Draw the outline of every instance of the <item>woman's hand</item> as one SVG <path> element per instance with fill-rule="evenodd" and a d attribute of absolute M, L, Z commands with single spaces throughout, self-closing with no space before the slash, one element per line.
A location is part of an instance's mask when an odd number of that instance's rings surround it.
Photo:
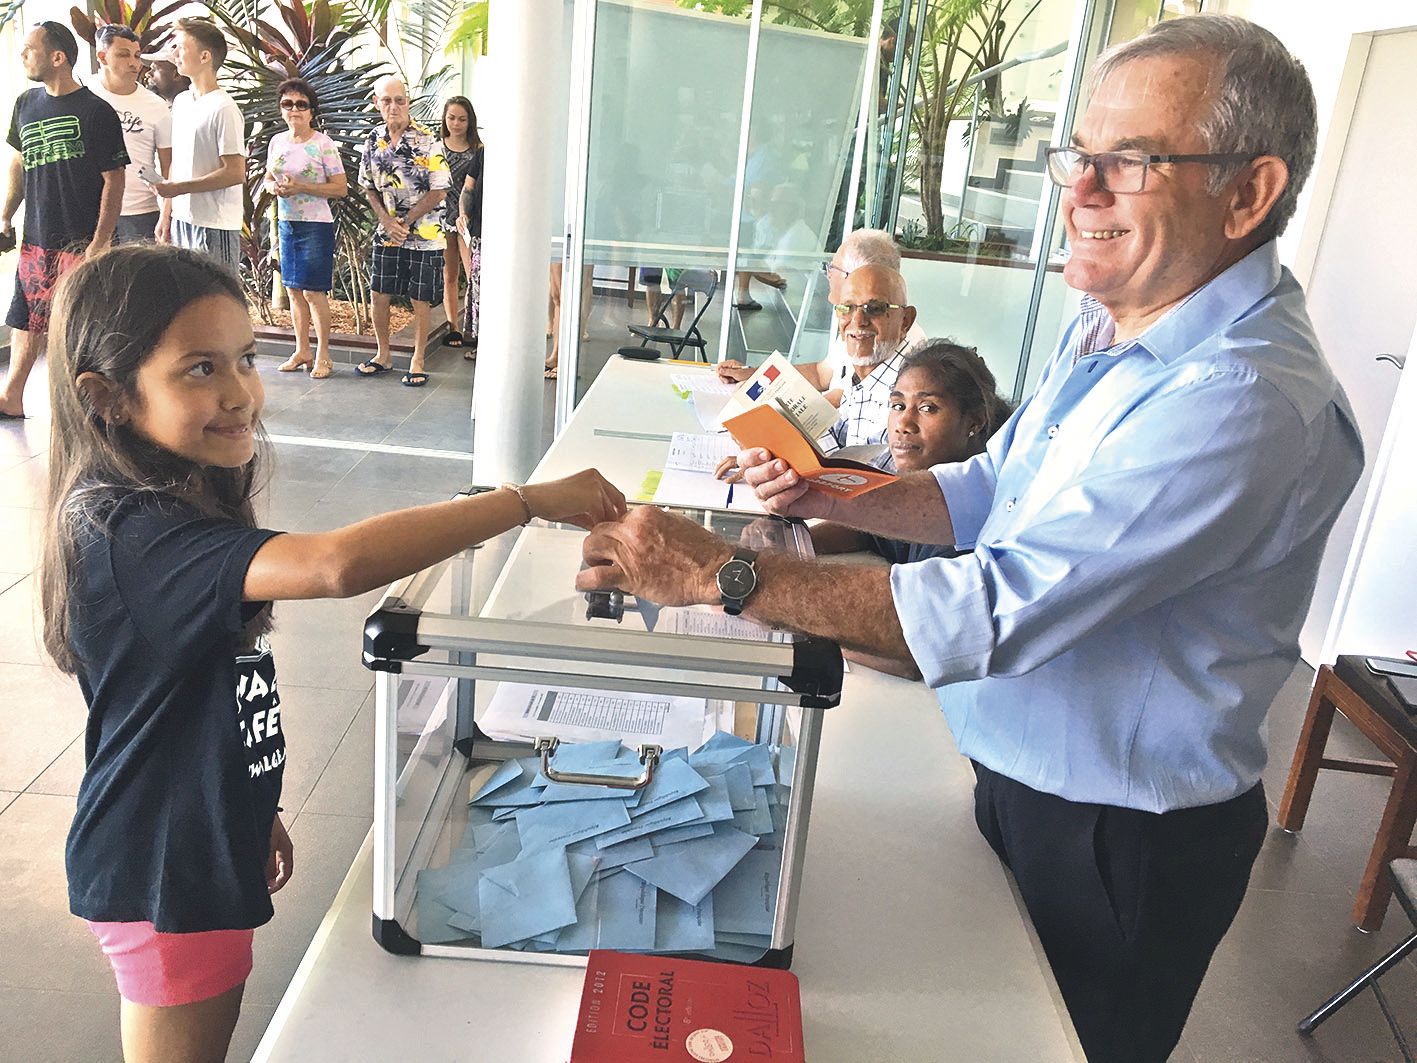
<path fill-rule="evenodd" d="M 275 816 L 272 827 L 266 873 L 269 894 L 277 893 L 289 880 L 293 872 L 293 844 L 279 816 Z"/>
<path fill-rule="evenodd" d="M 559 480 L 525 485 L 523 491 L 533 516 L 544 520 L 571 523 L 587 529 L 599 523 L 620 520 L 626 513 L 626 502 L 622 493 L 602 477 L 598 471 L 591 469 Z"/>
<path fill-rule="evenodd" d="M 750 367 L 733 359 L 726 359 L 716 364 L 716 372 L 719 380 L 725 383 L 739 383 L 746 380 L 753 374 L 754 370 Z"/>

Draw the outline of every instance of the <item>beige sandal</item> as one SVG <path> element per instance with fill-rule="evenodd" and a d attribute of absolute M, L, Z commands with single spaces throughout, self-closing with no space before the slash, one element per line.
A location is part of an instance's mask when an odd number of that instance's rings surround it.
<path fill-rule="evenodd" d="M 278 371 L 283 372 L 291 372 L 300 371 L 309 368 L 313 365 L 313 359 L 308 358 L 299 360 L 296 354 L 292 354 L 289 358 L 278 367 Z"/>
<path fill-rule="evenodd" d="M 324 379 L 330 377 L 333 371 L 333 361 L 328 359 L 322 360 L 317 359 L 310 373 L 311 379 Z"/>

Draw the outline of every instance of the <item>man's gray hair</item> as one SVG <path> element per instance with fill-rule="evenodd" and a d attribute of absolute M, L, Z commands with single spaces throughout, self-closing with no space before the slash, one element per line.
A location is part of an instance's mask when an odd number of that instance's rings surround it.
<path fill-rule="evenodd" d="M 1316 105 L 1310 81 L 1304 67 L 1271 32 L 1242 18 L 1220 15 L 1196 15 L 1161 22 L 1137 38 L 1111 48 L 1099 57 L 1090 77 L 1094 89 L 1121 66 L 1138 59 L 1179 55 L 1214 56 L 1218 61 L 1211 114 L 1200 127 L 1209 152 L 1278 156 L 1288 167 L 1288 183 L 1255 234 L 1262 242 L 1280 235 L 1294 212 L 1297 198 L 1313 166 L 1317 144 Z M 1245 164 L 1213 166 L 1207 190 L 1216 196 Z"/>
<path fill-rule="evenodd" d="M 869 265 L 883 266 L 899 272 L 901 263 L 901 253 L 890 233 L 879 229 L 859 229 L 848 234 L 843 240 L 839 250 L 842 256 L 842 266 L 848 273 L 858 268 Z"/>

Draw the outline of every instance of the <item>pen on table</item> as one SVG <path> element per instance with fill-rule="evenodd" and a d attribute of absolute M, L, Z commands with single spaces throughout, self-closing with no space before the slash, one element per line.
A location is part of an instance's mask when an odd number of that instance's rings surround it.
<path fill-rule="evenodd" d="M 734 483 L 730 481 L 729 485 L 726 505 L 731 506 L 733 500 L 734 490 Z"/>

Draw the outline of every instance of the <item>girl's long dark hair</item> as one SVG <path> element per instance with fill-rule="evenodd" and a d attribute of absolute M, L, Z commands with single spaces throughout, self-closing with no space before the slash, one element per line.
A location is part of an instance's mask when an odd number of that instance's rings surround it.
<path fill-rule="evenodd" d="M 963 346 L 949 338 L 930 338 L 909 352 L 900 369 L 902 376 L 907 370 L 920 369 L 929 374 L 936 388 L 953 399 L 962 417 L 979 422 L 980 429 L 971 439 L 972 448 L 968 456 L 983 451 L 988 440 L 1014 411 L 1011 404 L 998 393 L 996 379 L 975 348 Z"/>
<path fill-rule="evenodd" d="M 211 258 L 194 251 L 164 245 L 136 244 L 121 246 L 80 264 L 61 281 L 54 300 L 48 346 L 51 411 L 47 515 L 40 572 L 45 648 L 61 670 L 73 675 L 79 665 L 70 640 L 70 593 L 81 541 L 95 533 L 103 534 L 116 502 L 135 493 L 165 494 L 184 501 L 206 515 L 256 526 L 252 499 L 267 463 L 265 438 L 258 431 L 256 456 L 238 469 L 203 467 L 145 440 L 127 426 L 108 423 L 78 379 L 84 373 L 100 374 L 131 402 L 137 402 L 137 373 L 176 316 L 192 302 L 214 294 L 229 297 L 246 306 L 238 278 Z M 247 635 L 270 629 L 267 610 Z"/>
<path fill-rule="evenodd" d="M 478 133 L 477 116 L 470 99 L 461 95 L 456 95 L 451 97 L 444 103 L 440 131 L 440 137 L 445 140 L 448 135 L 446 116 L 448 107 L 455 105 L 463 107 L 468 115 L 468 129 L 469 151 L 475 151 L 483 145 Z"/>

